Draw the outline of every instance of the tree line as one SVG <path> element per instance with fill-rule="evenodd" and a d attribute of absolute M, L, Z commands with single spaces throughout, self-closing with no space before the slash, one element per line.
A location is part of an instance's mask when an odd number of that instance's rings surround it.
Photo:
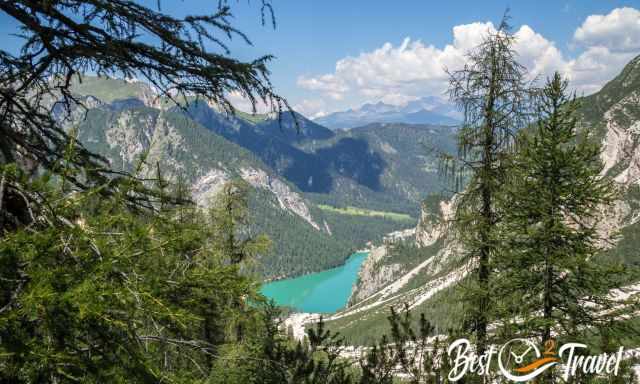
<path fill-rule="evenodd" d="M 130 173 L 112 171 L 105 159 L 87 150 L 76 140 L 77 131 L 61 129 L 60 118 L 82 103 L 70 90 L 71 79 L 87 71 L 110 76 L 141 77 L 153 84 L 162 96 L 176 100 L 196 96 L 211 100 L 233 114 L 227 95 L 237 91 L 255 104 L 263 101 L 279 113 L 287 102 L 275 93 L 269 81 L 268 56 L 245 62 L 232 58 L 224 39 L 235 36 L 249 43 L 249 38 L 230 24 L 231 6 L 223 0 L 212 14 L 177 18 L 162 12 L 160 1 L 155 8 L 124 1 L 24 1 L 0 2 L 0 10 L 19 23 L 25 44 L 17 54 L 0 51 L 0 380 L 13 383 L 108 383 L 112 382 L 169 383 L 340 383 L 447 382 L 448 361 L 444 356 L 446 340 L 432 337 L 435 329 L 423 315 L 415 322 L 408 311 L 391 311 L 388 335 L 353 359 L 346 358 L 340 336 L 326 330 L 322 320 L 308 331 L 307 340 L 295 341 L 279 325 L 282 315 L 259 294 L 259 282 L 246 273 L 250 263 L 269 248 L 268 238 L 251 234 L 247 184 L 233 181 L 224 187 L 207 212 L 195 208 L 184 186 L 163 179 L 161 164 L 141 163 Z M 446 158 L 455 179 L 468 178 L 452 227 L 467 252 L 474 273 L 464 286 L 465 328 L 449 330 L 450 337 L 473 331 L 480 351 L 506 337 L 597 336 L 605 350 L 623 333 L 634 329 L 619 317 L 635 304 L 613 300 L 607 293 L 623 284 L 624 266 L 592 264 L 604 241 L 596 227 L 602 209 L 616 197 L 613 183 L 599 175 L 598 147 L 577 131 L 575 100 L 567 96 L 566 83 L 556 74 L 541 90 L 529 91 L 512 49 L 513 38 L 505 23 L 470 54 L 468 67 L 451 74 L 451 96 L 465 109 L 459 156 Z M 275 23 L 270 2 L 259 1 L 263 23 Z M 629 381 L 626 374 L 615 378 L 580 378 L 582 384 L 588 380 Z M 140 168 L 156 169 L 154 178 L 140 177 Z"/>

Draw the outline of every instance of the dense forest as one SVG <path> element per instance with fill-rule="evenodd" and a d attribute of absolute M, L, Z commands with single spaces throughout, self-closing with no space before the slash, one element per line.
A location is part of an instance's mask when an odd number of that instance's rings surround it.
<path fill-rule="evenodd" d="M 539 87 L 529 87 L 512 50 L 514 37 L 505 22 L 469 54 L 469 66 L 451 74 L 451 96 L 467 113 L 458 137 L 460 153 L 442 156 L 442 171 L 462 190 L 450 228 L 471 268 L 466 280 L 444 293 L 460 299 L 459 306 L 419 314 L 406 308 L 392 309 L 369 347 L 350 354 L 341 335 L 327 329 L 322 319 L 309 329 L 305 340 L 295 340 L 282 323 L 284 315 L 259 293 L 260 282 L 252 273 L 270 251 L 272 239 L 283 236 L 309 247 L 309 270 L 344 252 L 346 245 L 377 239 L 373 235 L 398 224 L 388 217 L 366 218 L 372 225 L 359 231 L 349 230 L 360 217 L 324 211 L 332 230 L 341 233 L 342 244 L 322 244 L 304 228 L 283 234 L 280 229 L 293 215 L 278 216 L 251 203 L 270 196 L 257 196 L 244 180 L 227 180 L 206 210 L 196 206 L 185 183 L 168 181 L 160 158 L 141 157 L 134 168 L 119 170 L 79 140 L 75 114 L 91 101 L 77 98 L 70 88 L 84 72 L 113 77 L 138 77 L 154 85 L 161 96 L 181 107 L 191 97 L 209 100 L 224 112 L 235 113 L 228 94 L 237 91 L 253 103 L 264 102 L 279 116 L 291 109 L 286 101 L 272 89 L 268 67 L 271 55 L 246 62 L 232 57 L 220 36 L 251 41 L 231 24 L 232 7 L 222 0 L 212 14 L 177 18 L 162 12 L 160 1 L 154 8 L 127 1 L 0 1 L 0 10 L 20 24 L 24 45 L 17 54 L 0 51 L 0 381 L 10 383 L 427 383 L 453 383 L 447 345 L 460 336 L 472 338 L 479 353 L 514 337 L 545 343 L 551 338 L 588 340 L 595 351 L 610 352 L 637 332 L 637 322 L 624 316 L 637 311 L 635 297 L 613 298 L 608 293 L 637 276 L 633 264 L 613 255 L 602 264 L 588 262 L 602 247 L 602 236 L 594 226 L 618 192 L 607 177 L 601 177 L 597 144 L 579 131 L 576 122 L 577 106 L 558 73 Z M 571 379 L 577 383 L 626 383 L 635 380 L 631 359 L 623 361 L 618 375 L 579 375 Z M 395 250 L 408 264 L 429 257 L 429 252 L 406 245 Z M 99 135 L 101 119 L 109 119 L 109 112 L 94 112 L 82 123 Z M 271 2 L 258 1 L 263 23 L 276 26 Z M 463 382 L 478 383 L 501 379 L 472 371 Z M 221 142 L 195 135 L 191 139 L 213 148 Z M 560 376 L 550 372 L 539 379 L 546 383 L 560 382 Z M 164 118 L 185 122 L 182 113 L 168 112 Z M 269 269 L 278 270 L 285 261 L 273 256 Z M 265 234 L 253 230 L 260 221 L 271 229 Z M 429 315 L 451 328 L 437 330 Z M 143 109 L 139 113 L 155 117 L 155 112 Z M 353 143 L 356 131 L 344 142 Z M 217 49 L 205 49 L 204 40 Z M 255 161 L 248 157 L 229 161 Z"/>
<path fill-rule="evenodd" d="M 365 248 L 369 242 L 381 244 L 384 234 L 394 231 L 400 226 L 410 227 L 414 223 L 412 219 L 406 220 L 400 223 L 392 219 L 381 217 L 366 217 L 322 211 L 315 217 L 322 217 L 332 234 L 318 235 L 317 230 L 307 225 L 295 225 L 297 218 L 290 213 L 272 208 L 278 204 L 273 197 L 260 190 L 254 190 L 251 194 L 250 202 L 261 201 L 261 204 L 251 203 L 250 208 L 253 219 L 251 225 L 253 232 L 264 229 L 264 233 L 272 240 L 273 245 L 260 260 L 256 266 L 260 276 L 273 277 L 277 278 L 293 274 L 304 274 L 342 265 L 349 255 L 357 250 Z M 271 204 L 263 204 L 269 200 Z"/>

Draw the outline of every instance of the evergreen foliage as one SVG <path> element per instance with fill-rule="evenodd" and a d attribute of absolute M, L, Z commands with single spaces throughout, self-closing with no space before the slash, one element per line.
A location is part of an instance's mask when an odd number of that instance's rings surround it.
<path fill-rule="evenodd" d="M 242 329 L 250 326 L 255 313 L 250 303 L 261 300 L 254 280 L 240 274 L 238 262 L 247 258 L 262 246 L 261 241 L 245 238 L 240 246 L 216 235 L 222 229 L 226 235 L 232 232 L 226 225 L 244 214 L 246 196 L 235 194 L 223 197 L 219 204 L 226 208 L 232 198 L 231 209 L 212 210 L 208 215 L 192 207 L 165 205 L 157 211 L 133 212 L 123 204 L 124 197 L 118 194 L 106 199 L 93 189 L 67 193 L 65 180 L 52 181 L 49 173 L 31 181 L 15 165 L 4 169 L 13 185 L 24 185 L 24 193 L 41 196 L 47 203 L 47 210 L 39 210 L 30 226 L 6 234 L 0 241 L 1 278 L 3 282 L 0 295 L 0 374 L 3 382 L 22 383 L 45 382 L 194 382 L 207 378 L 219 346 L 242 337 Z M 130 191 L 138 187 L 133 182 Z"/>
<path fill-rule="evenodd" d="M 556 335 L 571 338 L 589 327 L 596 333 L 606 328 L 608 337 L 616 336 L 616 318 L 635 309 L 629 306 L 633 301 L 614 298 L 611 293 L 622 288 L 620 284 L 631 271 L 623 265 L 615 262 L 599 263 L 594 260 L 612 240 L 597 227 L 616 197 L 616 190 L 612 180 L 601 176 L 600 144 L 591 140 L 585 131 L 577 132 L 577 110 L 580 104 L 566 94 L 567 83 L 556 73 L 541 91 L 538 100 L 539 120 L 531 130 L 522 133 L 510 172 L 512 176 L 505 191 L 503 219 L 501 229 L 508 252 L 501 253 L 494 261 L 496 272 L 499 276 L 492 285 L 495 290 L 502 293 L 500 303 L 511 329 L 508 333 L 537 338 L 542 342 Z M 617 330 L 625 333 L 633 331 L 625 328 Z"/>
<path fill-rule="evenodd" d="M 487 343 L 487 328 L 490 321 L 494 298 L 490 295 L 491 269 L 492 259 L 501 252 L 497 227 L 501 217 L 497 207 L 497 195 L 508 176 L 505 161 L 512 151 L 513 137 L 516 130 L 524 125 L 527 117 L 529 92 L 526 84 L 524 67 L 517 62 L 513 49 L 514 37 L 510 32 L 506 15 L 497 31 L 488 33 L 481 43 L 468 54 L 468 63 L 463 69 L 450 74 L 450 97 L 464 110 L 464 121 L 458 137 L 459 147 L 458 158 L 445 158 L 445 174 L 452 175 L 457 185 L 468 179 L 468 183 L 457 199 L 454 230 L 472 263 L 476 278 L 471 280 L 467 287 L 465 315 L 468 328 L 475 333 L 480 351 L 484 350 Z"/>
<path fill-rule="evenodd" d="M 449 370 L 449 361 L 446 357 L 446 343 L 438 336 L 434 336 L 434 328 L 422 313 L 416 325 L 412 318 L 411 314 L 407 308 L 401 313 L 397 313 L 392 307 L 388 320 L 391 329 L 390 337 L 383 335 L 378 343 L 366 354 L 366 358 L 361 362 L 362 374 L 360 384 L 392 384 L 397 376 L 403 377 L 403 382 L 414 384 L 424 383 L 431 384 L 438 384 L 448 382 L 446 378 Z"/>
<path fill-rule="evenodd" d="M 219 360 L 220 364 L 213 371 L 210 383 L 267 384 L 295 383 L 308 384 L 324 383 L 337 384 L 347 384 L 356 383 L 357 372 L 352 367 L 354 363 L 341 357 L 340 353 L 343 349 L 342 341 L 338 334 L 325 330 L 322 320 L 313 328 L 308 331 L 308 338 L 303 341 L 295 341 L 282 332 L 279 321 L 280 311 L 274 307 L 266 306 L 262 312 L 260 325 L 253 337 L 243 344 L 234 348 L 227 353 L 235 357 L 227 360 L 224 356 Z"/>
<path fill-rule="evenodd" d="M 249 62 L 243 62 L 231 57 L 223 40 L 236 36 L 250 43 L 247 37 L 229 23 L 231 13 L 226 1 L 219 2 L 217 10 L 212 15 L 194 15 L 183 18 L 176 18 L 162 12 L 159 1 L 156 10 L 134 2 L 73 0 L 40 2 L 16 1 L 0 3 L 0 10 L 19 23 L 24 43 L 17 56 L 4 51 L 0 51 L 0 164 L 15 163 L 30 174 L 44 168 L 55 173 L 60 161 L 64 160 L 74 169 L 73 176 L 67 176 L 67 181 L 77 188 L 94 188 L 102 194 L 107 195 L 117 190 L 131 176 L 111 170 L 104 158 L 77 145 L 72 157 L 61 159 L 65 147 L 76 141 L 75 136 L 63 128 L 59 121 L 66 119 L 77 105 L 82 103 L 72 92 L 72 81 L 86 71 L 100 75 L 147 79 L 161 95 L 172 100 L 184 99 L 188 96 L 200 96 L 217 104 L 226 111 L 233 112 L 228 96 L 230 92 L 238 92 L 250 100 L 253 106 L 258 100 L 269 104 L 278 113 L 287 102 L 274 93 L 268 78 L 267 64 L 271 57 L 265 56 Z M 38 206 L 44 203 L 26 194 L 27 203 L 5 179 L 1 214 L 6 228 L 14 228 L 30 223 L 25 204 Z M 158 198 L 147 192 L 125 195 L 128 204 L 150 208 Z M 263 17 L 271 14 L 271 6 L 266 0 L 262 2 Z M 212 44 L 217 52 L 205 49 L 205 42 Z M 54 117 L 53 110 L 59 111 Z"/>

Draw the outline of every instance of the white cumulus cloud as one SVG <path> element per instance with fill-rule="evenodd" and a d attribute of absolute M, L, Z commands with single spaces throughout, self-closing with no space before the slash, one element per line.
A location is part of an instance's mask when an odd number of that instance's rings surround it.
<path fill-rule="evenodd" d="M 598 46 L 589 48 L 577 58 L 568 62 L 563 72 L 568 78 L 573 87 L 579 92 L 589 94 L 597 91 L 607 82 L 615 77 L 622 69 L 637 53 L 627 52 L 616 52 L 606 47 Z"/>
<path fill-rule="evenodd" d="M 318 92 L 334 100 L 354 100 L 383 101 L 394 104 L 401 104 L 421 96 L 433 95 L 440 96 L 447 90 L 448 76 L 445 69 L 456 70 L 465 64 L 467 52 L 479 44 L 489 31 L 494 32 L 495 28 L 491 22 L 475 22 L 470 24 L 459 25 L 452 28 L 452 41 L 442 48 L 417 40 L 406 38 L 397 47 L 389 42 L 372 51 L 344 58 L 338 61 L 333 72 L 315 76 L 299 76 L 297 83 L 300 87 Z M 581 53 L 572 58 L 565 56 L 555 43 L 535 31 L 529 26 L 523 25 L 515 31 L 516 40 L 514 47 L 520 62 L 527 68 L 531 79 L 536 78 L 544 79 L 555 71 L 559 71 L 571 81 L 572 87 L 580 93 L 590 93 L 596 91 L 607 81 L 614 77 L 640 49 L 640 11 L 632 8 L 618 8 L 605 15 L 590 15 L 574 33 L 574 44 L 581 47 Z"/>
<path fill-rule="evenodd" d="M 535 78 L 545 77 L 551 75 L 555 70 L 562 71 L 566 68 L 566 63 L 561 52 L 552 41 L 548 40 L 528 26 L 523 24 L 515 34 L 515 38 L 514 49 L 518 55 L 517 60 L 526 67 L 531 80 Z"/>
<path fill-rule="evenodd" d="M 633 8 L 626 7 L 614 9 L 608 15 L 592 15 L 586 18 L 585 22 L 574 32 L 574 40 L 582 46 L 595 46 L 606 47 L 613 51 L 633 51 L 637 52 L 640 48 L 640 11 Z"/>
<path fill-rule="evenodd" d="M 303 99 L 302 101 L 292 106 L 295 111 L 300 113 L 305 116 L 312 119 L 318 118 L 326 115 L 325 109 L 326 103 L 321 99 Z"/>
<path fill-rule="evenodd" d="M 298 85 L 306 89 L 320 91 L 335 99 L 342 99 L 346 94 L 354 92 L 371 99 L 403 100 L 405 102 L 425 93 L 432 94 L 441 93 L 446 89 L 447 75 L 444 68 L 460 68 L 463 64 L 466 50 L 476 45 L 489 30 L 495 30 L 491 23 L 475 23 L 453 27 L 454 42 L 443 49 L 439 49 L 432 45 L 425 44 L 421 41 L 407 38 L 397 47 L 388 42 L 372 52 L 363 53 L 355 57 L 347 57 L 337 62 L 334 73 L 311 77 L 302 76 L 298 78 Z"/>

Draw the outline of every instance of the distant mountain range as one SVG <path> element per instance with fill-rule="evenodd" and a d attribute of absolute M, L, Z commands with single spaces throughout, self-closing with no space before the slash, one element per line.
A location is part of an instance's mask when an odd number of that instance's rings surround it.
<path fill-rule="evenodd" d="M 434 147 L 446 151 L 454 151 L 455 130 L 454 126 L 393 123 L 373 123 L 346 131 L 333 131 L 297 113 L 298 130 L 290 113 L 282 113 L 280 121 L 274 117 L 253 117 L 250 121 L 243 115 L 232 117 L 222 115 L 206 103 L 199 101 L 191 103 L 186 112 L 190 118 L 222 137 L 252 152 L 279 175 L 294 185 L 316 203 L 344 206 L 350 205 L 371 209 L 415 214 L 425 194 L 441 191 L 444 186 L 443 181 L 436 175 L 437 155 L 429 151 Z"/>
<path fill-rule="evenodd" d="M 402 106 L 398 106 L 387 104 L 380 102 L 374 104 L 368 103 L 356 109 L 350 109 L 345 111 L 332 113 L 314 120 L 315 122 L 331 129 L 348 129 L 372 123 L 397 123 L 420 124 L 447 125 L 458 125 L 461 119 L 461 114 L 453 105 L 438 97 L 430 96 L 412 101 Z"/>
<path fill-rule="evenodd" d="M 428 192 L 440 192 L 445 186 L 436 173 L 437 158 L 429 149 L 453 151 L 455 127 L 447 126 L 376 123 L 347 131 L 333 131 L 296 113 L 297 127 L 288 111 L 280 116 L 237 114 L 233 116 L 221 114 L 217 108 L 202 100 L 190 99 L 185 109 L 157 96 L 146 83 L 92 77 L 87 77 L 73 87 L 73 93 L 82 98 L 89 112 L 79 109 L 74 124 L 79 129 L 79 138 L 89 149 L 106 157 L 114 168 L 133 172 L 143 158 L 147 165 L 141 168 L 142 176 L 154 176 L 154 164 L 160 164 L 165 179 L 186 182 L 191 188 L 194 201 L 205 206 L 225 181 L 242 178 L 254 187 L 250 203 L 255 225 L 252 230 L 269 235 L 274 242 L 273 253 L 264 256 L 259 264 L 264 277 L 270 278 L 296 275 L 321 270 L 340 264 L 352 250 L 364 247 L 367 241 L 379 239 L 386 233 L 414 225 L 421 201 Z M 348 214 L 350 207 L 390 214 L 386 217 Z M 404 213 L 405 220 L 388 219 L 395 213 Z"/>
<path fill-rule="evenodd" d="M 415 229 L 395 233 L 390 238 L 399 239 L 404 238 L 406 242 L 375 248 L 363 265 L 347 309 L 325 318 L 327 328 L 337 331 L 351 344 L 367 345 L 384 331 L 390 307 L 401 308 L 406 305 L 415 313 L 422 313 L 439 330 L 454 329 L 460 326 L 460 315 L 464 310 L 460 303 L 459 283 L 469 272 L 469 262 L 455 237 L 447 234 L 447 223 L 454 217 L 452 202 L 440 201 L 435 197 L 423 203 L 420 220 Z M 601 143 L 602 174 L 613 178 L 618 189 L 617 199 L 598 223 L 598 230 L 605 238 L 616 233 L 615 240 L 592 261 L 621 263 L 634 270 L 640 266 L 640 150 L 640 55 L 627 64 L 620 74 L 610 81 L 598 92 L 580 99 L 580 107 L 578 111 L 579 125 L 593 141 Z M 638 277 L 633 275 L 637 284 Z"/>

